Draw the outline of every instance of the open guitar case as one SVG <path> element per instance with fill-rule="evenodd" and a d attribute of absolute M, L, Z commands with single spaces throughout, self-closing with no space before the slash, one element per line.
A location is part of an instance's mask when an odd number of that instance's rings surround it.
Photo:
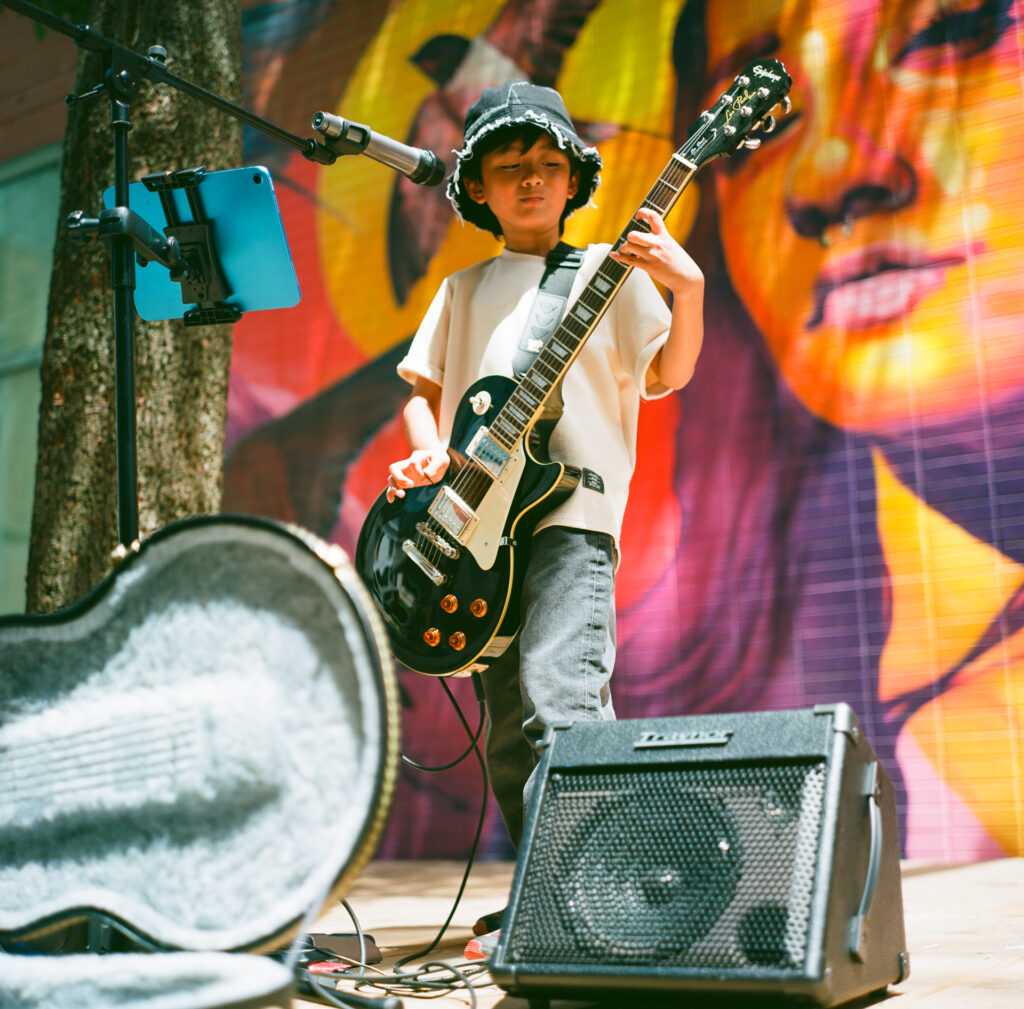
<path fill-rule="evenodd" d="M 291 1005 L 293 975 L 285 963 L 256 954 L 284 949 L 362 870 L 375 848 L 387 812 L 398 764 L 398 692 L 385 637 L 374 607 L 342 551 L 300 530 L 255 518 L 212 516 L 176 522 L 152 534 L 82 601 L 55 614 L 0 618 L 0 998 L 5 1009 L 128 1009 L 249 1009 Z M 78 922 L 104 923 L 132 937 L 137 952 L 42 954 Z"/>

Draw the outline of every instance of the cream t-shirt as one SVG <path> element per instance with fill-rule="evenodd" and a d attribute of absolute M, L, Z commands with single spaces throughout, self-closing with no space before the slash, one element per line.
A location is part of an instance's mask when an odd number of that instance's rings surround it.
<path fill-rule="evenodd" d="M 634 465 L 639 399 L 654 399 L 672 391 L 666 387 L 645 388 L 647 369 L 667 338 L 671 317 L 668 307 L 649 276 L 641 270 L 633 270 L 566 374 L 563 386 L 564 414 L 555 426 L 548 445 L 551 459 L 591 470 L 603 479 L 603 492 L 581 483 L 568 499 L 545 516 L 536 528 L 559 525 L 609 533 L 617 545 Z M 518 348 L 545 267 L 543 257 L 505 250 L 498 256 L 451 275 L 442 283 L 397 371 L 410 384 L 421 376 L 442 386 L 438 431 L 445 442 L 450 438 L 456 408 L 470 384 L 488 375 L 512 376 L 512 360 Z M 567 311 L 604 259 L 610 245 L 590 245 L 573 284 Z"/>

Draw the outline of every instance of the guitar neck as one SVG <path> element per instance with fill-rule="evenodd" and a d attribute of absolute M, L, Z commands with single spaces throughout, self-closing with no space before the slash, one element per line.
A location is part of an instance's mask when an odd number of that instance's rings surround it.
<path fill-rule="evenodd" d="M 650 209 L 663 216 L 671 209 L 698 169 L 710 159 L 731 154 L 742 143 L 752 150 L 761 143 L 760 139 L 744 139 L 753 128 L 774 129 L 773 117 L 765 114 L 784 99 L 783 113 L 788 111 L 789 101 L 786 97 L 792 82 L 781 61 L 762 57 L 751 62 L 711 108 L 707 109 L 689 131 L 685 144 L 673 155 L 638 209 Z M 555 397 L 563 377 L 633 268 L 606 257 L 568 312 L 536 356 L 514 392 L 489 426 L 490 438 L 509 451 L 548 410 L 554 416 Z M 634 215 L 611 248 L 617 251 L 631 231 L 650 231 L 650 227 Z"/>
<path fill-rule="evenodd" d="M 555 394 L 565 374 L 633 269 L 606 256 L 577 299 L 541 349 L 520 381 L 517 388 L 490 425 L 490 434 L 504 449 L 511 449 L 544 413 L 550 398 Z M 637 210 L 650 209 L 663 216 L 672 208 L 699 167 L 686 158 L 684 149 L 675 153 Z M 648 224 L 634 215 L 611 248 L 617 251 L 631 231 L 650 231 Z"/>

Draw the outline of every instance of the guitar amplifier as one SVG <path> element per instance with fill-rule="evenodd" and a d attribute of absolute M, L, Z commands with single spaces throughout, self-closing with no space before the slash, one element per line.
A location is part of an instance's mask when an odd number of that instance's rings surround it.
<path fill-rule="evenodd" d="M 909 972 L 903 922 L 896 813 L 892 785 L 846 704 L 837 704 L 802 710 L 578 724 L 552 727 L 548 732 L 499 943 L 490 961 L 493 978 L 505 989 L 522 997 L 606 997 L 615 990 L 791 996 L 830 1006 L 901 981 Z"/>

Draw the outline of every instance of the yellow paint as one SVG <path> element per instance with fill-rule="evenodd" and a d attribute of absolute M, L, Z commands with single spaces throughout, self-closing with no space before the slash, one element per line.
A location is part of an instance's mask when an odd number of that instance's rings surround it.
<path fill-rule="evenodd" d="M 670 67 L 671 29 L 682 3 L 671 0 L 656 5 L 638 0 L 606 0 L 591 16 L 569 54 L 558 85 L 574 118 L 614 124 L 620 131 L 599 146 L 606 165 L 595 201 L 599 209 L 578 210 L 567 226 L 566 239 L 577 244 L 615 239 L 675 149 L 670 142 L 675 83 L 670 73 L 651 73 L 651 66 Z M 500 251 L 501 243 L 470 225 L 462 225 L 452 213 L 446 237 L 403 306 L 395 302 L 387 262 L 387 219 L 395 175 L 366 158 L 346 158 L 321 171 L 318 195 L 324 205 L 318 220 L 324 279 L 336 316 L 353 340 L 370 355 L 381 354 L 413 333 L 444 276 Z M 428 40 L 442 31 L 473 38 L 486 30 L 505 0 L 476 0 L 446 8 L 443 26 L 438 23 L 436 0 L 409 0 L 393 8 L 334 107 L 336 113 L 400 140 L 407 137 L 422 102 L 436 87 L 409 59 Z M 669 222 L 676 236 L 685 237 L 695 213 L 694 194 L 687 194 Z M 623 25 L 634 24 L 641 13 L 646 32 L 623 32 Z"/>
<path fill-rule="evenodd" d="M 889 572 L 892 614 L 891 630 L 880 663 L 879 694 L 886 702 L 931 685 L 965 658 L 1013 594 L 1024 584 L 1024 569 L 927 506 L 897 479 L 880 452 L 874 454 L 878 497 L 878 528 Z M 1005 639 L 964 667 L 949 687 L 909 719 L 906 728 L 943 778 L 1009 854 L 1024 851 L 1024 729 L 1024 630 Z"/>
<path fill-rule="evenodd" d="M 581 119 L 619 123 L 630 130 L 667 137 L 671 135 L 676 82 L 671 69 L 673 31 L 686 0 L 604 0 L 589 17 L 575 44 L 567 55 L 557 85 L 573 115 Z"/>

